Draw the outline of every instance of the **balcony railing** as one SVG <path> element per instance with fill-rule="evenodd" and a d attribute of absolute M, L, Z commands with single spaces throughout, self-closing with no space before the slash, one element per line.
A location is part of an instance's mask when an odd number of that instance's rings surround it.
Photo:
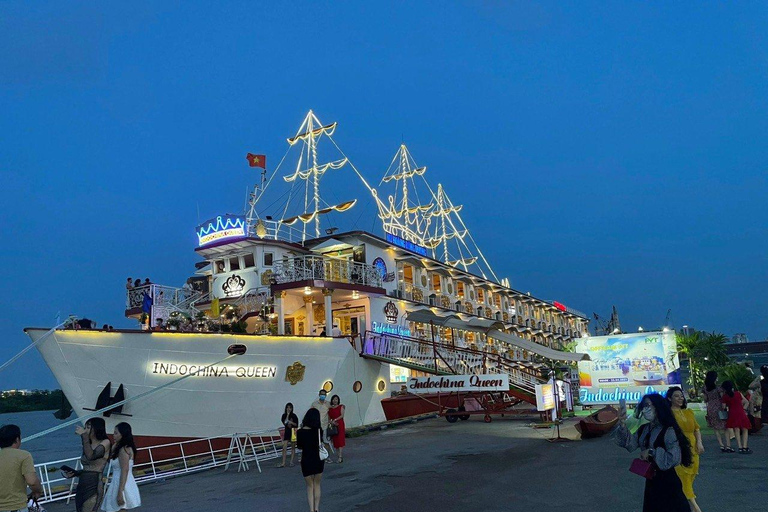
<path fill-rule="evenodd" d="M 277 284 L 289 283 L 310 280 L 319 280 L 361 285 L 382 288 L 382 277 L 378 269 L 370 265 L 344 260 L 331 259 L 320 256 L 303 256 L 281 261 L 275 263 L 273 276 Z"/>
<path fill-rule="evenodd" d="M 151 304 L 156 307 L 165 307 L 171 310 L 176 310 L 185 312 L 194 309 L 193 303 L 201 296 L 200 292 L 183 288 L 176 288 L 154 284 L 150 284 L 137 287 L 127 290 L 126 301 L 126 310 L 139 309 L 143 306 L 145 294 L 151 299 Z"/>

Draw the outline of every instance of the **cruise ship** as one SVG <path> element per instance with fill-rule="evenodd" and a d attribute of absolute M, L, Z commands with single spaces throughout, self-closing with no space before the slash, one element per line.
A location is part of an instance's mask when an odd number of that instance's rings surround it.
<path fill-rule="evenodd" d="M 421 375 L 507 374 L 512 398 L 533 402 L 535 385 L 545 381 L 551 361 L 573 361 L 572 340 L 587 334 L 587 316 L 557 301 L 540 299 L 512 288 L 508 280 L 497 277 L 473 239 L 461 216 L 462 207 L 452 202 L 443 186 L 433 187 L 404 144 L 400 146 L 379 184 L 373 188 L 333 139 L 338 124 L 323 124 L 311 110 L 288 142 L 288 151 L 278 167 L 268 173 L 263 155 L 248 155 L 250 166 L 263 169 L 242 213 L 219 215 L 196 226 L 198 261 L 185 284 L 136 283 L 126 289 L 125 316 L 136 320 L 136 329 L 104 329 L 74 321 L 57 328 L 26 328 L 79 418 L 103 410 L 110 429 L 119 421 L 130 421 L 141 446 L 277 428 L 285 404 L 290 401 L 301 415 L 323 389 L 342 398 L 347 427 L 367 425 L 429 410 L 431 402 L 407 393 L 410 381 Z M 323 196 L 326 174 L 346 173 L 344 180 L 357 180 L 376 211 L 381 232 L 342 231 L 329 223 L 355 210 L 357 199 L 327 203 Z M 288 199 L 270 212 L 265 200 L 287 195 Z"/>

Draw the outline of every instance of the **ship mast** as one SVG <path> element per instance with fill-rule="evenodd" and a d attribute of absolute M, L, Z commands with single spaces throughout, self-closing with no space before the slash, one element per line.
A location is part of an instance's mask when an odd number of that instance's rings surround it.
<path fill-rule="evenodd" d="M 283 217 L 279 222 L 284 225 L 291 226 L 300 220 L 302 224 L 302 241 L 306 240 L 308 236 L 320 237 L 321 233 L 320 223 L 320 216 L 334 211 L 343 212 L 351 208 L 356 203 L 356 199 L 333 205 L 326 203 L 322 198 L 320 186 L 321 177 L 330 169 L 335 170 L 344 167 L 349 161 L 346 155 L 342 158 L 324 163 L 319 163 L 318 152 L 318 146 L 321 139 L 326 138 L 338 149 L 338 147 L 331 137 L 337 126 L 335 122 L 324 126 L 310 109 L 295 136 L 287 139 L 289 146 L 293 147 L 301 143 L 301 152 L 294 172 L 283 177 L 284 181 L 292 184 L 291 193 L 283 211 Z M 285 217 L 288 211 L 295 186 L 304 181 L 303 213 L 290 217 Z M 314 225 L 314 229 L 307 227 L 310 223 Z M 306 162 L 306 168 L 303 168 L 303 162 Z"/>
<path fill-rule="evenodd" d="M 380 207 L 379 216 L 383 223 L 383 228 L 385 232 L 399 236 L 414 243 L 425 246 L 429 243 L 428 234 L 430 219 L 424 214 L 432 208 L 433 204 L 421 205 L 419 199 L 417 189 L 413 178 L 423 175 L 426 171 L 426 167 L 418 167 L 404 144 L 402 144 L 392 161 L 380 184 L 394 182 L 395 186 L 394 194 L 388 197 L 388 206 Z M 411 195 L 416 196 L 416 201 L 412 201 Z M 398 194 L 403 195 L 399 200 Z"/>
<path fill-rule="evenodd" d="M 379 202 L 379 216 L 383 223 L 383 228 L 386 233 L 396 235 L 430 250 L 433 258 L 455 267 L 460 267 L 466 271 L 477 271 L 483 278 L 498 278 L 475 242 L 459 213 L 463 207 L 452 202 L 441 183 L 435 192 L 425 177 L 426 167 L 419 167 L 403 143 L 395 155 L 380 184 L 395 183 L 394 193 L 389 196 L 388 206 Z M 419 188 L 423 190 L 422 195 L 430 199 L 426 204 L 421 204 L 418 192 Z"/>

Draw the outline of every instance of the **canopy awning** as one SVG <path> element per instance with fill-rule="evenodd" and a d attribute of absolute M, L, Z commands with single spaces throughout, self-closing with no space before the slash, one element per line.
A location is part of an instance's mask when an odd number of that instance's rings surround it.
<path fill-rule="evenodd" d="M 443 311 L 437 308 L 419 307 L 406 313 L 407 320 L 422 323 L 431 323 L 435 325 L 475 332 L 482 332 L 495 339 L 513 345 L 551 360 L 575 362 L 591 359 L 587 354 L 575 353 L 559 351 L 522 338 L 518 336 L 500 331 L 505 327 L 502 322 L 490 319 L 464 315 L 457 312 L 451 312 Z"/>
<path fill-rule="evenodd" d="M 519 347 L 542 356 L 548 359 L 560 361 L 577 362 L 590 359 L 588 354 L 565 352 L 556 350 L 519 337 L 515 335 L 502 332 L 494 329 L 487 332 L 488 336 L 493 338 Z"/>

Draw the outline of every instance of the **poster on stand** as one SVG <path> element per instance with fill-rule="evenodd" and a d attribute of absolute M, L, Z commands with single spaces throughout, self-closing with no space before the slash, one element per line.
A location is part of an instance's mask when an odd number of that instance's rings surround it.
<path fill-rule="evenodd" d="M 582 405 L 605 404 L 618 404 L 621 399 L 625 399 L 628 403 L 638 402 L 643 395 L 650 393 L 665 393 L 669 386 L 680 384 L 679 362 L 675 334 L 675 332 L 650 332 L 579 338 L 576 352 L 589 354 L 591 360 L 578 362 L 580 387 L 579 396 Z"/>

